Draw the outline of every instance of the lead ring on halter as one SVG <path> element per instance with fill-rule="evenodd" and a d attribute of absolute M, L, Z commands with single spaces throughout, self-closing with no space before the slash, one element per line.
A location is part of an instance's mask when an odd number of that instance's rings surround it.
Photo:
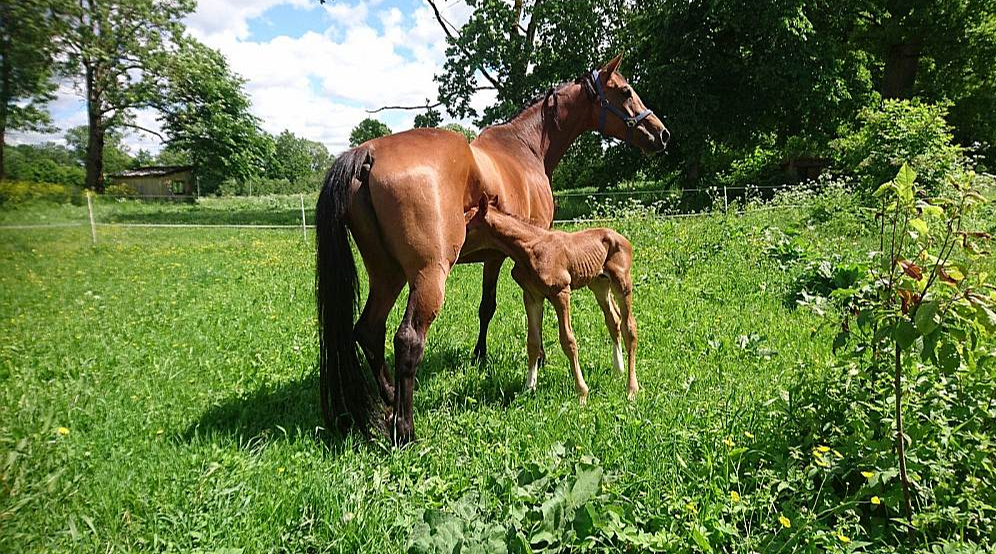
<path fill-rule="evenodd" d="M 626 142 L 630 143 L 632 139 L 633 129 L 638 125 L 640 121 L 653 114 L 653 110 L 647 109 L 635 116 L 631 116 L 615 106 L 611 105 L 605 94 L 599 78 L 599 69 L 593 69 L 591 75 L 597 97 L 598 102 L 601 108 L 599 115 L 599 124 L 598 129 L 600 133 L 605 134 L 605 124 L 607 111 L 610 111 L 621 119 L 625 124 L 627 128 Z"/>

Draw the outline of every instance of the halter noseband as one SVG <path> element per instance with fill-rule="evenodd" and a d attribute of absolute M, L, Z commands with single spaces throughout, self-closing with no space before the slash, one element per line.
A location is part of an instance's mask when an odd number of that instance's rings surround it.
<path fill-rule="evenodd" d="M 615 106 L 611 104 L 606 96 L 599 78 L 599 69 L 593 69 L 591 75 L 597 99 L 600 108 L 598 129 L 600 133 L 605 134 L 605 123 L 608 111 L 610 111 L 621 119 L 627 127 L 626 142 L 631 142 L 633 134 L 633 129 L 638 125 L 640 121 L 653 114 L 652 110 L 646 109 L 635 116 L 631 116 Z"/>

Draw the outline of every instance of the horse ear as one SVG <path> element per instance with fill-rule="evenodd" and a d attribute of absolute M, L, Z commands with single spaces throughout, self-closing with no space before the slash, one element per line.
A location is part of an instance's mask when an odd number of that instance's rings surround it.
<path fill-rule="evenodd" d="M 465 212 L 465 226 L 470 224 L 470 223 L 476 216 L 479 212 L 479 207 L 474 207 L 469 210 Z"/>
<path fill-rule="evenodd" d="M 618 55 L 611 60 L 602 68 L 602 72 L 608 76 L 617 71 L 620 63 L 623 57 L 623 53 L 621 51 Z"/>

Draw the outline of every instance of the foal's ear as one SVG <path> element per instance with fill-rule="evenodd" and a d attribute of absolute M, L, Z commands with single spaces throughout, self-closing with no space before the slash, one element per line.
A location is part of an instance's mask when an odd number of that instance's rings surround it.
<path fill-rule="evenodd" d="M 602 68 L 602 72 L 608 77 L 613 73 L 617 71 L 623 57 L 623 53 L 620 52 Z"/>
<path fill-rule="evenodd" d="M 470 223 L 475 217 L 479 212 L 479 207 L 474 207 L 469 210 L 465 212 L 465 226 L 470 224 Z"/>

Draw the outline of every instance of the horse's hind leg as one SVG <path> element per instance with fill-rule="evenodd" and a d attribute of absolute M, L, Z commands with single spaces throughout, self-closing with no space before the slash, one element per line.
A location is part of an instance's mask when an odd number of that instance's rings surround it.
<path fill-rule="evenodd" d="M 482 296 L 479 311 L 480 325 L 478 338 L 474 351 L 474 357 L 479 361 L 485 362 L 487 354 L 487 336 L 489 325 L 496 311 L 497 305 L 497 286 L 504 258 L 494 260 L 487 260 L 484 264 L 482 286 Z"/>
<path fill-rule="evenodd" d="M 409 282 L 409 296 L 406 311 L 401 324 L 394 337 L 395 359 L 395 398 L 392 437 L 395 445 L 401 446 L 414 440 L 413 401 L 414 380 L 423 357 L 426 333 L 442 307 L 445 289 L 445 281 L 448 271 L 438 266 L 425 268 L 415 273 L 415 277 Z"/>
<path fill-rule="evenodd" d="M 386 323 L 390 312 L 404 284 L 403 275 L 399 267 L 395 272 L 371 272 L 368 266 L 370 290 L 362 312 L 353 331 L 358 343 L 363 350 L 375 378 L 381 398 L 386 405 L 390 406 L 394 404 L 394 387 L 386 365 L 385 354 Z"/>
<path fill-rule="evenodd" d="M 620 318 L 618 309 L 613 301 L 609 279 L 604 276 L 594 279 L 588 286 L 593 292 L 604 316 L 604 320 L 613 344 L 613 368 L 620 373 L 625 373 L 623 353 L 620 343 Z"/>
<path fill-rule="evenodd" d="M 589 389 L 582 375 L 579 363 L 577 345 L 571 323 L 570 314 L 570 293 L 567 289 L 551 299 L 558 318 L 561 346 L 569 360 L 575 381 L 576 390 L 579 396 L 580 405 L 585 405 Z"/>

